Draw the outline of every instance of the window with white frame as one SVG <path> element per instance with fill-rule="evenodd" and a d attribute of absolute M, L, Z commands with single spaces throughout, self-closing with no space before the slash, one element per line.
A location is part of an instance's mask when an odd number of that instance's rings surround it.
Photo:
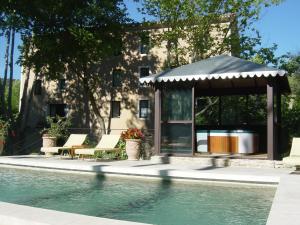
<path fill-rule="evenodd" d="M 139 118 L 148 118 L 150 109 L 149 104 L 149 100 L 140 100 L 139 103 Z"/>
<path fill-rule="evenodd" d="M 147 66 L 141 66 L 143 67 L 139 67 L 139 74 L 140 78 L 145 77 L 150 75 L 150 68 Z"/>

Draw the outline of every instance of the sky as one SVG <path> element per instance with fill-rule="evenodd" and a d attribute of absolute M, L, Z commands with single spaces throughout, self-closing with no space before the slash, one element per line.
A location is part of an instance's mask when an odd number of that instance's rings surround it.
<path fill-rule="evenodd" d="M 284 0 L 280 5 L 267 8 L 262 11 L 260 20 L 256 22 L 255 27 L 259 30 L 262 37 L 262 47 L 270 47 L 274 43 L 278 45 L 278 48 L 276 52 L 276 57 L 288 53 L 295 54 L 300 53 L 300 28 L 299 24 L 300 20 L 300 0 Z M 137 9 L 137 7 L 141 7 L 139 2 L 138 4 L 132 0 L 124 0 L 125 3 L 128 9 L 129 16 L 138 22 L 142 21 L 145 16 L 140 14 Z M 4 62 L 5 46 L 5 42 L 4 38 L 0 38 L 0 77 L 2 77 L 4 72 Z M 14 78 L 19 79 L 20 77 L 21 69 L 19 65 L 15 64 L 14 69 Z M 21 44 L 20 38 L 18 35 L 16 39 L 15 58 L 15 62 L 19 56 L 19 51 L 17 45 Z"/>

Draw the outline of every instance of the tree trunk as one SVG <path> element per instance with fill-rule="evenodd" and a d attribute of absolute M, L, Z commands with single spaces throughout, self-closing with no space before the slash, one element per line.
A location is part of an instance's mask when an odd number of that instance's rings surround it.
<path fill-rule="evenodd" d="M 7 99 L 7 103 L 8 117 L 11 118 L 12 118 L 12 94 L 13 76 L 13 71 L 14 57 L 13 59 L 14 53 L 15 31 L 16 30 L 12 29 L 11 40 L 11 44 L 10 61 L 10 65 L 9 63 L 10 69 L 9 86 Z"/>
<path fill-rule="evenodd" d="M 24 121 L 27 116 L 24 114 L 26 114 L 27 102 L 27 95 L 29 82 L 30 74 L 30 68 L 27 68 L 27 70 L 25 76 L 25 80 L 24 82 L 22 95 L 20 104 L 20 108 L 18 120 L 18 127 L 20 128 L 20 132 L 23 132 L 25 125 L 25 121 Z"/>
<path fill-rule="evenodd" d="M 106 130 L 104 118 L 102 117 L 100 112 L 99 107 L 96 102 L 96 100 L 93 94 L 90 90 L 86 76 L 85 76 L 82 78 L 83 82 L 84 90 L 87 95 L 92 107 L 92 109 L 95 114 L 97 118 L 99 118 L 101 132 L 104 134 L 106 134 Z"/>
<path fill-rule="evenodd" d="M 28 98 L 29 98 L 28 91 L 29 82 L 30 78 L 30 74 L 31 68 L 23 66 L 22 73 L 21 75 L 22 77 L 24 72 L 25 74 L 25 76 L 20 78 L 23 79 L 24 77 L 23 89 L 20 102 L 19 114 L 17 120 L 17 126 L 19 129 L 19 133 L 22 133 L 24 130 L 26 124 L 25 119 L 27 117 L 26 113 L 28 112 L 27 106 Z M 31 49 L 30 50 L 30 45 L 25 45 L 24 54 L 21 56 L 27 58 Z M 22 36 L 23 44 L 25 44 L 26 37 L 24 36 Z M 19 85 L 22 85 L 22 81 L 21 84 Z"/>
<path fill-rule="evenodd" d="M 0 111 L 1 115 L 7 116 L 6 115 L 6 108 L 5 97 L 5 93 L 7 78 L 8 66 L 9 60 L 9 56 L 10 38 L 10 30 L 9 28 L 6 32 L 5 37 L 6 35 L 6 44 L 5 59 L 5 63 L 4 74 L 3 81 L 0 92 Z"/>

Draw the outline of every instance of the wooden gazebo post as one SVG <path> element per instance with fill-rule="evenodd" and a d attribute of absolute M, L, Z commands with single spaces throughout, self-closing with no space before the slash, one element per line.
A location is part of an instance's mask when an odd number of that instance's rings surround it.
<path fill-rule="evenodd" d="M 154 141 L 155 151 L 157 155 L 159 154 L 160 150 L 161 132 L 161 90 L 159 89 L 159 85 L 158 85 L 156 86 L 155 87 L 155 107 L 154 124 Z"/>
<path fill-rule="evenodd" d="M 267 149 L 268 159 L 271 160 L 277 160 L 279 156 L 279 151 L 278 153 L 280 143 L 279 138 L 280 140 L 279 133 L 280 126 L 281 120 L 281 94 L 276 81 L 277 80 L 271 79 L 267 82 Z M 274 99 L 276 95 L 276 111 L 275 113 L 274 107 L 275 103 Z"/>

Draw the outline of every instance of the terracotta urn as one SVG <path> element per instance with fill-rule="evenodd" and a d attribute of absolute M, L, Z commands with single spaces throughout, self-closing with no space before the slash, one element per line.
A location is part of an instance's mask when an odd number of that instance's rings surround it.
<path fill-rule="evenodd" d="M 50 136 L 46 134 L 45 133 L 42 137 L 43 141 L 43 147 L 55 147 L 56 145 L 57 138 L 55 137 Z M 49 152 L 45 154 L 48 156 L 52 156 L 53 154 L 54 153 L 49 153 Z"/>
<path fill-rule="evenodd" d="M 126 151 L 128 158 L 128 160 L 139 160 L 140 156 L 140 149 L 141 139 L 126 139 Z"/>

